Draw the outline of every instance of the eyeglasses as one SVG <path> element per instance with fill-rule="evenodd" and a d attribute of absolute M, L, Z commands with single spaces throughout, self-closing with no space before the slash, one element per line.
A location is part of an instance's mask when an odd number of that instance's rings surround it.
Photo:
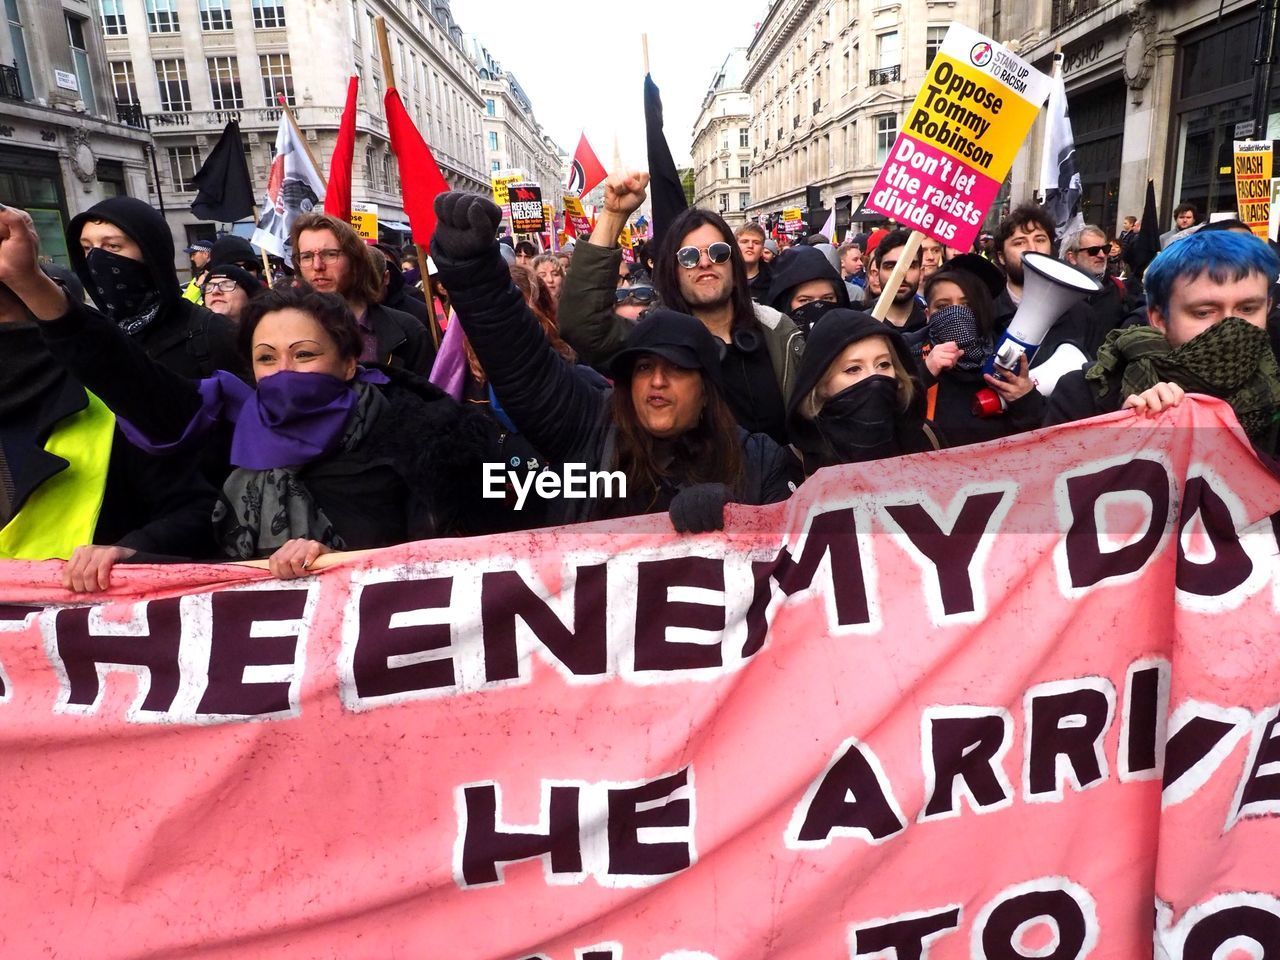
<path fill-rule="evenodd" d="M 302 252 L 297 254 L 297 262 L 301 265 L 310 265 L 317 260 L 323 264 L 327 264 L 335 262 L 343 255 L 343 251 L 339 249 L 322 249 L 324 250 Z"/>
<path fill-rule="evenodd" d="M 701 256 L 705 252 L 711 264 L 722 264 L 728 261 L 732 254 L 732 247 L 727 242 L 719 241 L 711 244 L 705 248 L 700 248 L 692 245 L 680 248 L 676 253 L 676 258 L 679 265 L 687 269 L 695 269 L 701 261 Z"/>
<path fill-rule="evenodd" d="M 1110 244 L 1105 245 L 1098 245 L 1086 247 L 1080 247 L 1076 248 L 1076 252 L 1085 254 L 1091 256 L 1098 256 L 1104 252 L 1110 250 Z"/>
<path fill-rule="evenodd" d="M 236 289 L 238 285 L 237 281 L 227 278 L 225 279 L 212 279 L 207 281 L 204 286 L 204 293 L 216 292 L 221 293 L 229 293 Z"/>
<path fill-rule="evenodd" d="M 631 301 L 641 304 L 651 304 L 655 299 L 654 287 L 641 285 L 619 288 L 615 290 L 615 304 L 621 304 Z"/>

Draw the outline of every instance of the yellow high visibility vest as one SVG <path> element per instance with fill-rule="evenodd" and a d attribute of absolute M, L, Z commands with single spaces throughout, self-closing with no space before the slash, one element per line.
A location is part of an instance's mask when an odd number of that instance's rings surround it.
<path fill-rule="evenodd" d="M 57 424 L 45 445 L 45 450 L 68 461 L 68 467 L 48 479 L 33 492 L 13 519 L 0 530 L 0 558 L 29 560 L 68 559 L 77 546 L 92 543 L 103 501 L 115 428 L 115 416 L 95 395 L 86 391 L 89 405 Z"/>

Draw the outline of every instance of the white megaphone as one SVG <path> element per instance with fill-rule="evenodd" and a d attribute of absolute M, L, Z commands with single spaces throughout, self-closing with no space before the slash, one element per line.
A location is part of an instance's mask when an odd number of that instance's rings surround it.
<path fill-rule="evenodd" d="M 1072 305 L 1101 290 L 1101 285 L 1094 277 L 1075 267 L 1046 255 L 1037 253 L 1023 253 L 1021 260 L 1024 276 L 1022 298 L 1018 308 L 992 354 L 984 363 L 983 372 L 999 377 L 1002 372 L 1013 373 L 1018 369 L 1020 356 L 1026 354 L 1029 367 L 1037 350 L 1054 324 Z M 1004 400 L 990 388 L 984 388 L 974 397 L 973 412 L 979 416 L 994 416 L 1003 412 Z"/>
<path fill-rule="evenodd" d="M 1011 372 L 1017 371 L 1020 354 L 1025 354 L 1029 364 L 1038 348 L 1054 324 L 1072 305 L 1100 291 L 1102 287 L 1094 277 L 1075 267 L 1046 255 L 1035 253 L 1023 253 L 1021 260 L 1024 276 L 1021 304 L 985 366 L 985 373 L 995 373 L 995 366 Z"/>
<path fill-rule="evenodd" d="M 1080 369 L 1089 362 L 1088 358 L 1080 348 L 1068 341 L 1062 344 L 1047 357 L 1039 358 L 1040 362 L 1029 370 L 1037 389 L 1046 399 L 1051 396 L 1058 382 L 1063 376 Z"/>

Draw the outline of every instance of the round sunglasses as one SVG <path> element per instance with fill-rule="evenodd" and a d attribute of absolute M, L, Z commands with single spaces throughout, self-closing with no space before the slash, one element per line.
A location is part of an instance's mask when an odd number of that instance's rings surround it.
<path fill-rule="evenodd" d="M 679 265 L 687 269 L 693 269 L 697 267 L 701 260 L 702 253 L 705 252 L 711 264 L 723 264 L 731 258 L 732 248 L 727 242 L 717 241 L 704 248 L 690 245 L 680 248 L 676 253 L 676 258 Z"/>

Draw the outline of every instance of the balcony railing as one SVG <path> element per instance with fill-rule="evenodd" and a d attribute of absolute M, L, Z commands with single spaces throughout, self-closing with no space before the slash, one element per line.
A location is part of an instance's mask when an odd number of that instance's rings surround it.
<path fill-rule="evenodd" d="M 122 103 L 116 100 L 116 113 L 118 122 L 131 127 L 142 129 L 146 127 L 146 121 L 140 104 L 134 103 Z"/>
<path fill-rule="evenodd" d="M 1051 30 L 1056 31 L 1082 17 L 1099 9 L 1104 4 L 1104 0 L 1053 0 L 1051 12 Z"/>
<path fill-rule="evenodd" d="M 900 65 L 891 66 L 870 70 L 868 85 L 873 86 L 884 85 L 893 82 L 898 82 L 901 78 L 900 74 L 901 70 Z"/>
<path fill-rule="evenodd" d="M 15 61 L 13 65 L 0 65 L 0 96 L 10 99 L 19 100 L 25 99 L 23 95 L 20 74 Z"/>

